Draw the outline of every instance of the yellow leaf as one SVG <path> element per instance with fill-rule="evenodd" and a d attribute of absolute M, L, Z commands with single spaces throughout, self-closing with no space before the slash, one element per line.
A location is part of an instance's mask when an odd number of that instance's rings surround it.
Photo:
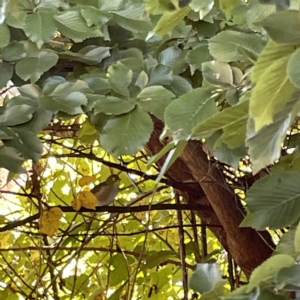
<path fill-rule="evenodd" d="M 95 181 L 96 180 L 96 176 L 82 176 L 84 177 L 80 178 L 79 183 L 80 186 L 82 187 L 91 183 Z"/>
<path fill-rule="evenodd" d="M 40 250 L 36 250 L 38 249 L 34 250 L 31 250 L 30 253 L 30 257 L 31 261 L 37 261 L 41 259 L 41 254 Z M 30 246 L 34 247 L 37 245 L 32 241 L 31 240 Z"/>
<path fill-rule="evenodd" d="M 81 202 L 79 198 L 78 200 L 78 195 L 72 202 L 72 206 L 75 211 L 79 211 L 81 207 Z"/>
<path fill-rule="evenodd" d="M 6 248 L 9 244 L 9 240 L 12 235 L 11 232 L 7 231 L 3 231 L 5 232 L 0 233 L 0 247 L 2 248 Z"/>
<path fill-rule="evenodd" d="M 97 203 L 97 199 L 95 195 L 91 192 L 89 191 L 81 191 L 83 192 L 79 192 L 76 198 L 78 199 L 83 207 L 90 209 L 95 209 Z"/>
<path fill-rule="evenodd" d="M 40 251 L 38 250 L 33 250 L 35 251 L 31 251 L 30 256 L 31 261 L 35 261 L 39 260 L 41 256 L 40 255 Z"/>
<path fill-rule="evenodd" d="M 77 164 L 77 169 L 79 173 L 85 176 L 86 175 L 92 174 L 91 173 L 91 163 L 86 159 L 79 159 L 80 161 L 81 162 Z"/>
<path fill-rule="evenodd" d="M 43 212 L 39 220 L 39 223 L 41 232 L 47 234 L 47 235 L 52 237 L 58 229 L 59 227 L 59 221 L 63 214 L 63 213 L 60 208 L 56 207 L 54 207 L 50 209 Z"/>
<path fill-rule="evenodd" d="M 90 191 L 91 190 L 89 186 L 84 186 L 82 189 L 82 191 Z"/>

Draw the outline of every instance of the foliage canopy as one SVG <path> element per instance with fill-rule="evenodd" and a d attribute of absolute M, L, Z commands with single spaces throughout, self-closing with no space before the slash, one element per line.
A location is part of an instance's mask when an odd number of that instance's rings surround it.
<path fill-rule="evenodd" d="M 2 271 L 0 277 L 0 299 L 165 299 L 188 299 L 188 277 L 190 286 L 203 299 L 240 299 L 244 300 L 295 299 L 299 292 L 300 272 L 296 259 L 300 251 L 299 125 L 300 97 L 300 20 L 299 1 L 282 1 L 196 0 L 39 0 L 0 0 L 1 87 L 3 99 L 0 109 L 0 160 L 2 183 L 0 259 Z M 96 208 L 91 186 L 106 179 L 110 173 L 120 173 L 121 189 L 116 206 Z"/>

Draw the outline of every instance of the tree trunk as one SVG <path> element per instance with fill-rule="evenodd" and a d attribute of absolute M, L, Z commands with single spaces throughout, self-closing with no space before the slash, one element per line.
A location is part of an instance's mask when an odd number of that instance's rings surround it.
<path fill-rule="evenodd" d="M 180 195 L 189 203 L 196 203 L 205 206 L 207 209 L 196 211 L 203 223 L 207 225 L 223 246 L 230 254 L 248 277 L 253 270 L 271 255 L 275 247 L 270 235 L 267 231 L 259 232 L 251 228 L 239 228 L 239 225 L 244 218 L 245 212 L 240 200 L 234 192 L 232 188 L 226 181 L 224 175 L 217 165 L 213 165 L 208 159 L 202 148 L 202 144 L 197 141 L 189 141 L 182 154 L 169 169 L 165 175 L 166 177 L 179 182 L 195 182 L 186 184 L 187 187 L 179 190 Z M 163 126 L 162 122 L 155 120 L 155 128 L 146 148 L 149 155 L 157 154 L 164 146 L 159 139 Z M 159 168 L 163 165 L 165 156 L 157 164 Z"/>

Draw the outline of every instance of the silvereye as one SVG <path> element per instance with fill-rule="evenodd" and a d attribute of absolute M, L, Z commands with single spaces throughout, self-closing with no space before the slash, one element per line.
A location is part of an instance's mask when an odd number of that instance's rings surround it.
<path fill-rule="evenodd" d="M 114 200 L 119 191 L 119 187 L 120 179 L 117 175 L 113 174 L 108 177 L 107 180 L 101 183 L 94 187 L 91 191 L 97 198 L 98 201 L 96 206 L 99 206 L 110 205 Z"/>

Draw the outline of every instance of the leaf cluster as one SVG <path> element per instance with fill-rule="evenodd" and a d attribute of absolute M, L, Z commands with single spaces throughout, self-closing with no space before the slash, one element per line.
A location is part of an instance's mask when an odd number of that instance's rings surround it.
<path fill-rule="evenodd" d="M 53 154 L 71 156 L 81 149 L 96 146 L 102 155 L 111 154 L 115 158 L 139 155 L 151 136 L 156 118 L 165 124 L 165 135 L 170 142 L 148 163 L 148 167 L 166 155 L 165 164 L 158 175 L 157 182 L 181 153 L 188 141 L 195 140 L 205 143 L 208 155 L 229 166 L 241 174 L 271 170 L 270 174 L 256 182 L 250 189 L 245 200 L 249 212 L 242 224 L 261 230 L 267 228 L 275 229 L 296 225 L 299 220 L 299 137 L 300 81 L 299 77 L 300 13 L 297 7 L 285 11 L 288 3 L 277 1 L 267 4 L 256 1 L 209 0 L 173 1 L 162 0 L 130 1 L 121 0 L 104 1 L 40 0 L 1 1 L 0 41 L 2 105 L 0 109 L 0 166 L 15 174 L 28 171 L 28 159 L 38 165 L 41 157 Z M 227 296 L 223 288 L 225 284 L 214 266 L 201 265 L 192 278 L 192 282 L 200 278 L 205 282 L 200 288 L 192 283 L 192 287 L 202 294 L 201 299 L 262 299 L 287 299 L 289 290 L 298 291 L 299 276 L 294 254 L 283 251 L 264 262 L 252 275 L 248 285 Z M 141 277 L 148 278 L 148 284 L 162 288 L 161 294 L 176 298 L 176 287 L 169 293 L 166 273 L 170 274 L 169 266 L 158 271 L 157 280 L 133 253 L 127 256 L 122 252 L 108 258 L 104 256 L 102 263 L 112 275 L 110 285 L 115 287 L 113 299 L 118 299 L 133 275 L 135 284 Z M 164 246 L 149 248 L 151 269 L 165 259 L 178 258 L 177 253 L 164 236 Z M 68 175 L 65 171 L 44 167 L 46 177 L 57 176 L 52 192 L 59 200 Z M 80 274 L 76 283 L 77 273 L 70 276 L 62 276 L 65 285 L 73 286 L 72 296 L 88 288 L 88 275 Z M 79 221 L 67 220 L 65 229 L 70 235 L 73 221 L 79 226 L 73 229 L 78 232 L 86 230 L 83 216 Z M 71 137 L 54 131 L 56 124 L 63 124 L 68 129 L 78 127 Z M 43 276 L 49 271 L 53 282 L 62 272 L 55 273 L 49 264 L 39 274 Z M 142 257 L 144 244 L 140 235 L 132 242 Z M 292 253 L 299 253 L 298 234 L 290 230 L 291 238 L 296 243 Z M 26 258 L 20 257 L 11 263 L 12 269 L 19 270 Z M 88 257 L 90 275 L 94 275 L 93 268 L 99 268 L 92 255 Z M 41 228 L 48 228 L 53 219 L 50 214 L 41 221 Z M 68 245 L 70 240 L 67 234 L 61 236 L 60 246 Z M 93 243 L 105 243 L 106 250 L 112 246 L 101 237 Z M 55 259 L 62 260 L 66 250 L 58 250 Z M 146 216 L 129 225 L 143 226 Z M 22 233 L 18 244 L 30 243 Z M 68 162 L 77 172 L 75 159 Z M 89 173 L 81 171 L 81 175 L 92 175 L 92 169 L 88 166 Z M 73 238 L 72 245 L 78 246 L 81 242 Z M 133 270 L 139 262 L 139 275 Z M 143 162 L 143 172 L 147 171 L 147 162 Z M 35 289 L 27 286 L 27 295 Z M 251 159 L 250 167 L 242 162 Z M 60 143 L 62 137 L 70 147 Z M 4 259 L 13 259 L 9 252 Z M 7 273 L 4 281 L 8 281 L 11 275 Z M 24 283 L 31 276 L 26 273 Z M 50 189 L 45 182 L 45 193 Z M 68 264 L 79 253 L 69 258 Z M 121 222 L 116 225 L 121 228 L 125 225 Z M 59 295 L 52 285 L 53 293 Z"/>

